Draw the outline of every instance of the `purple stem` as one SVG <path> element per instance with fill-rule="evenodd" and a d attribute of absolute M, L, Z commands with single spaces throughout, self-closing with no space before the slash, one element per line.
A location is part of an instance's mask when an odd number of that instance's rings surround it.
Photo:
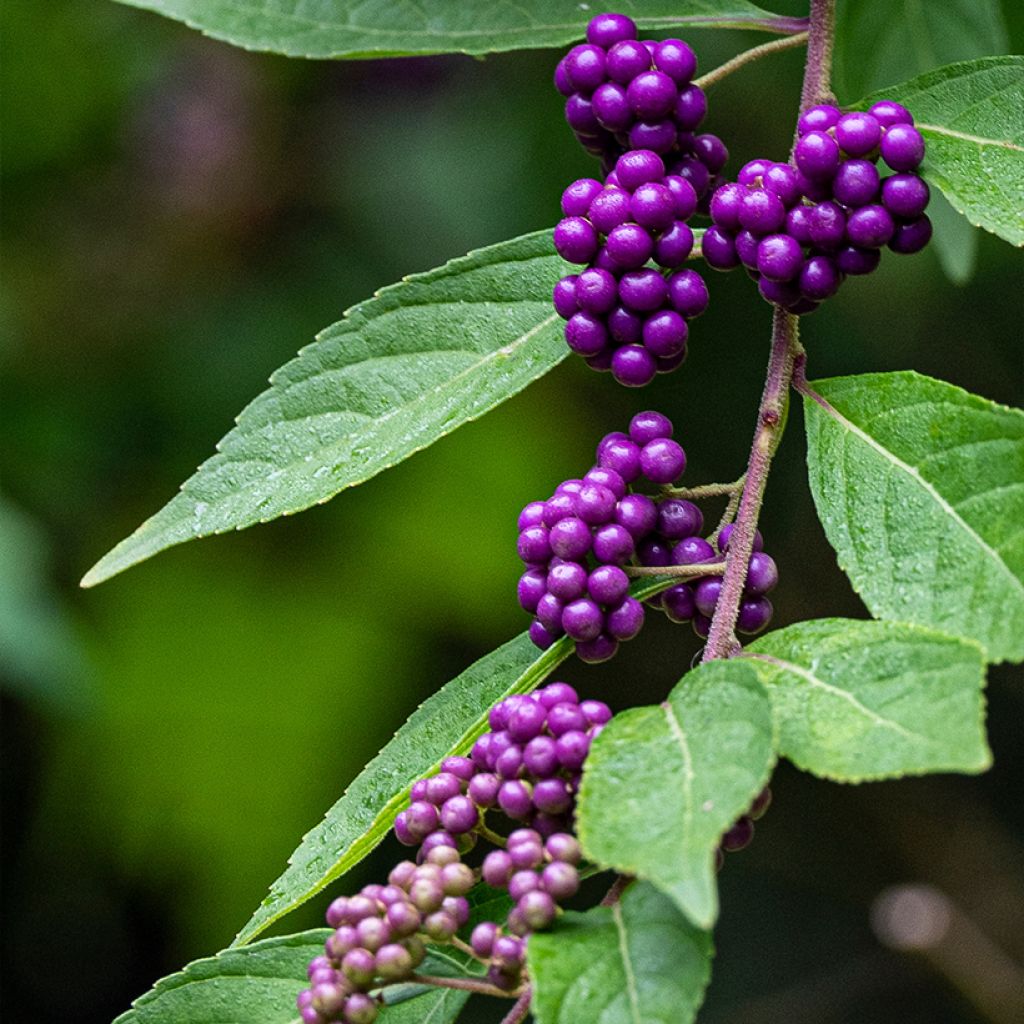
<path fill-rule="evenodd" d="M 509 1012 L 503 1019 L 501 1024 L 520 1024 L 525 1018 L 530 1009 L 532 994 L 531 988 L 528 985 Z"/>
<path fill-rule="evenodd" d="M 788 393 L 793 379 L 794 361 L 800 349 L 797 317 L 776 306 L 774 310 L 770 358 L 742 495 L 729 545 L 722 585 L 702 659 L 706 661 L 733 656 L 740 650 L 735 629 L 759 516 L 773 455 L 780 439 Z M 835 21 L 835 0 L 811 0 L 808 43 L 800 106 L 801 111 L 831 98 L 830 82 Z"/>

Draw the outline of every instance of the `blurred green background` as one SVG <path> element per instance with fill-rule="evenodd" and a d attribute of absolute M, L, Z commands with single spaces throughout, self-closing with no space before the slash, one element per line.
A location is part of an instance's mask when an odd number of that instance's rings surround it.
<path fill-rule="evenodd" d="M 712 309 L 695 327 L 688 365 L 637 395 L 571 361 L 490 416 L 326 506 L 254 530 L 176 548 L 89 593 L 76 588 L 83 571 L 172 495 L 278 365 L 373 289 L 477 247 L 552 224 L 563 185 L 594 168 L 566 130 L 550 79 L 553 52 L 345 63 L 294 61 L 236 50 L 154 16 L 101 0 L 7 0 L 2 9 L 3 232 L 2 331 L 4 448 L 0 540 L 4 745 L 4 1003 L 10 1020 L 106 1022 L 161 975 L 227 944 L 282 868 L 287 854 L 424 696 L 526 624 L 515 603 L 514 517 L 519 507 L 587 465 L 595 439 L 649 405 L 672 414 L 690 457 L 690 482 L 736 477 L 744 461 L 766 353 L 769 313 L 742 275 L 714 276 Z M 780 766 L 774 807 L 750 850 L 727 863 L 714 981 L 702 1022 L 969 1022 L 994 1019 L 976 1007 L 977 991 L 1024 957 L 1020 723 L 1024 706 L 1020 672 L 993 670 L 989 694 L 995 769 L 979 779 L 948 777 L 854 787 L 827 785 Z M 1022 401 L 1021 253 L 984 234 L 973 280 L 956 286 L 943 276 L 933 249 L 850 284 L 803 328 L 813 376 L 912 367 L 1005 403 Z M 805 482 L 798 410 L 772 479 L 762 528 L 782 569 L 775 624 L 828 614 L 863 615 L 817 525 Z M 792 51 L 716 86 L 708 125 L 730 144 L 732 172 L 755 155 L 786 153 L 802 58 Z M 699 650 L 690 629 L 655 621 L 608 666 L 569 666 L 564 677 L 618 708 L 661 698 Z M 933 884 L 959 908 L 939 953 L 905 954 L 886 948 L 870 925 L 870 908 L 886 886 L 908 882 Z M 692 32 L 704 69 L 765 38 L 736 32 Z M 384 849 L 337 890 L 385 872 Z M 323 899 L 285 921 L 287 931 L 317 923 Z M 1003 9 L 1020 50 L 1022 9 L 1010 0 Z M 892 68 L 867 88 L 906 77 Z"/>

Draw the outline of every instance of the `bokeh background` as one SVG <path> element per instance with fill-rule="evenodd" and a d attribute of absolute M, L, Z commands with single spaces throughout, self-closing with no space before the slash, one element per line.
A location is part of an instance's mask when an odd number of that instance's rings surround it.
<path fill-rule="evenodd" d="M 88 593 L 76 586 L 85 569 L 173 494 L 275 368 L 373 289 L 477 247 L 554 223 L 561 187 L 594 169 L 567 132 L 550 80 L 553 52 L 361 62 L 305 62 L 239 51 L 155 16 L 102 0 L 10 0 L 2 6 L 3 202 L 2 341 L 3 500 L 0 506 L 0 602 L 4 737 L 4 1004 L 10 1020 L 106 1022 L 161 975 L 229 943 L 301 837 L 423 697 L 526 624 L 515 603 L 514 514 L 588 463 L 595 439 L 652 404 L 672 415 L 690 456 L 690 482 L 735 477 L 743 466 L 767 350 L 768 310 L 741 274 L 714 277 L 712 310 L 696 325 L 688 365 L 638 396 L 571 360 L 494 413 L 326 506 L 243 533 L 178 547 Z M 979 991 L 1022 976 L 1024 884 L 1020 672 L 992 670 L 988 701 L 995 767 L 982 778 L 942 777 L 854 787 L 825 784 L 780 765 L 773 784 L 777 799 L 752 848 L 727 863 L 715 974 L 702 1022 L 971 1022 L 999 1019 L 979 1007 Z M 983 234 L 972 279 L 955 285 L 941 271 L 934 248 L 853 283 L 804 324 L 813 376 L 913 367 L 1005 403 L 1022 401 L 1021 253 Z M 769 490 L 763 529 L 783 571 L 775 624 L 830 614 L 864 615 L 822 536 L 805 483 L 799 410 L 795 411 Z M 748 69 L 713 90 L 711 127 L 730 143 L 732 171 L 752 156 L 786 152 L 802 62 L 795 51 Z M 699 650 L 690 629 L 652 620 L 639 640 L 602 668 L 569 665 L 564 677 L 617 708 L 662 698 Z M 941 893 L 901 920 L 926 924 L 944 899 L 954 911 L 923 953 L 894 950 L 877 924 L 880 893 L 911 882 Z M 736 32 L 691 33 L 705 69 L 764 38 Z M 871 88 L 906 76 L 851 54 L 845 72 Z M 356 886 L 386 871 L 385 849 L 342 884 Z M 288 931 L 317 923 L 326 901 L 318 899 L 286 921 Z M 1010 0 L 1002 11 L 1019 52 L 1023 11 Z"/>

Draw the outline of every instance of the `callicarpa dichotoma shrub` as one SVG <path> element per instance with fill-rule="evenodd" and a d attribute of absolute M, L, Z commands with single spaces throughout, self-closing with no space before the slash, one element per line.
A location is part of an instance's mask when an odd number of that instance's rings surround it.
<path fill-rule="evenodd" d="M 910 371 L 810 380 L 799 328 L 844 285 L 930 243 L 929 199 L 936 188 L 970 221 L 1019 246 L 1024 240 L 1024 59 L 998 55 L 937 68 L 852 103 L 837 104 L 830 78 L 836 31 L 834 0 L 812 0 L 808 18 L 778 16 L 742 0 L 629 4 L 629 13 L 583 13 L 586 5 L 528 0 L 512 5 L 434 0 L 425 5 L 134 0 L 241 46 L 317 58 L 570 46 L 551 62 L 569 128 L 595 161 L 593 175 L 566 184 L 556 227 L 475 252 L 387 289 L 357 307 L 277 373 L 179 495 L 89 571 L 90 586 L 172 545 L 305 509 L 371 477 L 509 398 L 574 352 L 615 387 L 644 388 L 657 374 L 678 373 L 679 388 L 703 387 L 683 367 L 721 272 L 744 272 L 771 307 L 768 366 L 745 473 L 727 484 L 689 481 L 684 437 L 639 394 L 634 416 L 596 440 L 593 462 L 521 509 L 506 509 L 510 541 L 524 565 L 516 589 L 528 629 L 437 691 L 412 716 L 307 836 L 230 948 L 159 982 L 119 1020 L 176 1024 L 225 1019 L 286 1024 L 454 1022 L 472 992 L 507 1001 L 505 1022 L 681 1023 L 695 1019 L 708 982 L 723 855 L 745 848 L 772 800 L 768 783 L 778 757 L 826 780 L 856 782 L 935 772 L 981 772 L 989 765 L 983 697 L 985 663 L 1024 660 L 1024 414 Z M 805 406 L 808 475 L 821 524 L 871 619 L 816 619 L 764 633 L 786 588 L 757 526 L 767 481 L 794 392 Z M 646 616 L 688 624 L 705 641 L 700 659 L 660 704 L 613 713 L 552 676 L 567 658 L 604 663 L 626 642 L 640 643 Z M 729 169 L 728 140 L 715 135 L 711 87 L 751 62 L 793 47 L 807 47 L 801 98 L 777 114 L 793 127 L 793 147 Z M 699 54 L 677 34 L 687 26 L 761 29 L 778 37 L 700 75 Z M 409 853 L 378 881 L 351 892 L 340 879 L 391 832 Z M 327 888 L 324 929 L 257 940 L 268 927 Z"/>

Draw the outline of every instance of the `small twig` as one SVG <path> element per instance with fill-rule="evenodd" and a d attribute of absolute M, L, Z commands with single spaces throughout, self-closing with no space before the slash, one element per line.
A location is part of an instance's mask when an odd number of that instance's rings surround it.
<path fill-rule="evenodd" d="M 710 498 L 728 495 L 733 495 L 742 490 L 746 477 L 746 472 L 736 480 L 730 483 L 714 483 L 685 488 L 679 488 L 667 486 L 661 489 L 664 496 L 699 500 L 705 498 Z"/>
<path fill-rule="evenodd" d="M 454 935 L 448 940 L 450 944 L 464 953 L 483 963 L 487 962 L 486 958 L 479 956 L 472 947 L 472 946 L 465 942 L 456 935 Z"/>
<path fill-rule="evenodd" d="M 503 998 L 514 998 L 518 993 L 505 991 L 485 981 L 476 979 L 460 977 L 448 977 L 428 975 L 413 974 L 409 980 L 419 984 L 456 989 Z"/>
<path fill-rule="evenodd" d="M 635 577 L 669 577 L 681 579 L 695 578 L 707 576 L 722 575 L 726 569 L 726 563 L 721 562 L 713 563 L 698 563 L 686 565 L 662 566 L 641 566 L 627 565 L 622 567 L 627 575 Z"/>
<path fill-rule="evenodd" d="M 519 997 L 517 1001 L 506 1016 L 502 1020 L 501 1024 L 521 1024 L 529 1011 L 532 997 L 532 990 L 530 986 L 527 986 Z"/>
<path fill-rule="evenodd" d="M 629 875 L 619 874 L 601 901 L 601 906 L 613 906 L 618 903 L 626 889 L 634 882 L 634 877 Z"/>
<path fill-rule="evenodd" d="M 504 849 L 506 846 L 506 839 L 502 836 L 494 832 L 485 823 L 481 818 L 475 828 L 476 833 L 494 845 Z"/>
<path fill-rule="evenodd" d="M 835 27 L 835 0 L 811 0 L 810 20 L 807 57 L 801 95 L 800 108 L 802 112 L 815 105 L 833 100 L 831 74 Z"/>
<path fill-rule="evenodd" d="M 742 496 L 742 489 L 739 489 L 732 495 L 714 532 L 707 538 L 709 543 L 716 547 L 720 535 L 725 526 L 733 522 Z"/>
<path fill-rule="evenodd" d="M 808 32 L 804 31 L 794 35 L 765 43 L 744 51 L 695 80 L 693 84 L 705 90 L 727 77 L 744 66 L 761 58 L 777 52 L 804 45 L 808 39 Z"/>

